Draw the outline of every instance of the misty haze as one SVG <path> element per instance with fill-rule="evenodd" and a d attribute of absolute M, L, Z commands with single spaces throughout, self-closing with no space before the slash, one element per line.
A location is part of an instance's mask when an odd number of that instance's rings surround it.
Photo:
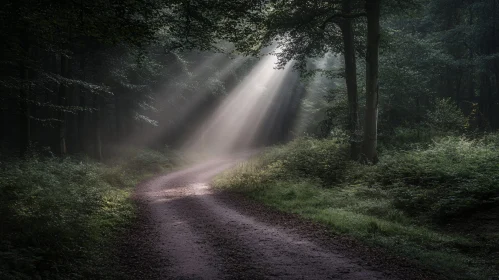
<path fill-rule="evenodd" d="M 499 278 L 499 0 L 261 0 L 19 1 L 6 0 L 0 13 L 0 280 L 35 279 L 97 279 L 120 280 L 147 279 L 292 279 L 487 280 Z"/>

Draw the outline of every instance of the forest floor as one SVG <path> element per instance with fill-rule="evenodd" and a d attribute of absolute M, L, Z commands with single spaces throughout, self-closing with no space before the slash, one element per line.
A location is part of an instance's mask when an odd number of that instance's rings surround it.
<path fill-rule="evenodd" d="M 326 227 L 302 219 L 297 216 L 276 211 L 234 193 L 213 190 L 210 186 L 212 178 L 223 171 L 232 167 L 247 157 L 241 157 L 216 159 L 148 180 L 138 186 L 134 198 L 139 207 L 139 214 L 135 226 L 130 229 L 123 240 L 121 257 L 130 279 L 439 279 L 439 277 L 409 260 L 394 256 L 380 249 L 365 246 L 354 239 L 339 235 L 332 234 Z"/>

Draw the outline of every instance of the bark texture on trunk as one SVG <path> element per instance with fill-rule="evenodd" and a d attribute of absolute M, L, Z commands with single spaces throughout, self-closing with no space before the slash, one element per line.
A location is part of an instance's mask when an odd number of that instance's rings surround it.
<path fill-rule="evenodd" d="M 366 0 L 367 23 L 368 27 L 367 42 L 366 67 L 366 106 L 364 130 L 363 153 L 364 159 L 369 162 L 375 163 L 378 161 L 377 148 L 377 129 L 379 89 L 378 81 L 379 69 L 379 51 L 380 29 L 380 0 Z"/>
<path fill-rule="evenodd" d="M 361 136 L 359 132 L 358 100 L 357 73 L 355 50 L 353 26 L 352 25 L 352 19 L 344 19 L 341 25 L 341 28 L 344 46 L 345 77 L 347 90 L 349 115 L 348 126 L 350 137 L 350 156 L 352 160 L 359 160 L 360 150 Z M 350 0 L 342 0 L 342 12 L 345 14 L 350 14 L 352 10 L 352 4 Z"/>

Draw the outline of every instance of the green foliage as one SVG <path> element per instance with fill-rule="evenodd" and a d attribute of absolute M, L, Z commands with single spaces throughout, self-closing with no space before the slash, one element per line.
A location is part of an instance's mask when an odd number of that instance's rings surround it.
<path fill-rule="evenodd" d="M 346 133 L 348 126 L 348 118 L 347 120 L 348 112 L 348 106 L 346 98 L 346 94 L 341 91 L 339 97 L 333 98 L 329 98 L 328 104 L 325 108 L 325 115 L 323 119 L 319 124 L 321 132 L 319 136 L 326 137 L 332 137 L 339 136 L 336 134 Z"/>
<path fill-rule="evenodd" d="M 346 160 L 348 156 L 347 144 L 344 139 L 339 140 L 336 138 L 329 140 L 319 140 L 311 138 L 300 138 L 282 147 L 270 148 L 266 153 L 256 160 L 254 173 L 242 174 L 243 178 L 238 178 L 233 180 L 240 180 L 251 179 L 255 185 L 280 178 L 290 178 L 310 177 L 319 181 L 326 186 L 340 182 L 344 179 L 344 172 L 349 166 Z"/>
<path fill-rule="evenodd" d="M 309 138 L 304 138 L 293 141 L 288 147 L 288 151 L 282 159 L 284 168 L 291 173 L 301 177 L 306 176 L 314 177 L 320 179 L 326 186 L 341 181 L 343 177 L 344 171 L 348 166 L 345 159 L 348 157 L 348 147 L 346 141 L 335 138 L 325 141 L 321 141 Z"/>
<path fill-rule="evenodd" d="M 119 165 L 109 166 L 88 161 L 79 161 L 72 159 L 61 160 L 53 158 L 45 159 L 33 158 L 23 161 L 12 161 L 4 170 L 0 171 L 0 245 L 0 279 L 101 279 L 115 277 L 119 278 L 115 269 L 117 257 L 113 247 L 116 241 L 115 237 L 127 227 L 135 215 L 135 209 L 129 197 L 133 186 L 146 175 L 171 167 L 171 162 L 152 150 L 139 153 L 128 162 Z M 145 166 L 139 168 L 140 163 Z"/>
<path fill-rule="evenodd" d="M 393 128 L 391 132 L 384 132 L 380 138 L 381 149 L 389 150 L 392 149 L 412 149 L 423 144 L 430 144 L 434 138 L 443 137 L 450 135 L 456 135 L 469 131 L 469 124 L 468 119 L 452 100 L 448 99 L 437 99 L 435 102 L 421 118 L 420 122 L 412 124 L 402 124 Z"/>
<path fill-rule="evenodd" d="M 166 156 L 160 152 L 153 150 L 147 150 L 142 150 L 129 158 L 120 168 L 125 172 L 132 176 L 147 175 L 158 173 L 166 168 L 167 169 L 172 167 L 172 159 L 164 157 Z"/>
<path fill-rule="evenodd" d="M 241 192 L 259 201 L 283 211 L 295 213 L 329 226 L 333 231 L 354 236 L 374 245 L 382 246 L 395 253 L 415 259 L 453 279 L 485 279 L 494 272 L 491 268 L 496 258 L 490 258 L 490 252 L 497 250 L 499 244 L 495 232 L 471 232 L 481 237 L 473 239 L 459 230 L 449 230 L 448 226 L 465 221 L 471 215 L 477 215 L 499 206 L 499 166 L 497 162 L 499 155 L 497 134 L 489 134 L 476 140 L 453 136 L 444 137 L 421 143 L 413 142 L 402 150 L 394 149 L 392 145 L 382 153 L 378 165 L 364 165 L 349 161 L 345 154 L 345 140 L 328 140 L 300 139 L 283 146 L 274 147 L 216 179 L 214 186 Z"/>
<path fill-rule="evenodd" d="M 427 122 L 430 129 L 434 131 L 440 131 L 441 133 L 458 132 L 463 130 L 468 127 L 468 120 L 463 113 L 455 104 L 450 98 L 445 99 L 440 99 L 436 100 L 432 110 L 429 110 L 427 116 Z"/>
<path fill-rule="evenodd" d="M 445 222 L 449 219 L 475 210 L 482 209 L 495 205 L 499 205 L 499 166 L 496 161 L 499 155 L 497 149 L 479 140 L 471 140 L 460 137 L 449 137 L 438 140 L 425 149 L 418 149 L 401 152 L 394 152 L 386 154 L 379 166 L 378 181 L 384 186 L 391 188 L 395 195 L 394 205 L 410 214 L 432 219 L 438 221 Z"/>

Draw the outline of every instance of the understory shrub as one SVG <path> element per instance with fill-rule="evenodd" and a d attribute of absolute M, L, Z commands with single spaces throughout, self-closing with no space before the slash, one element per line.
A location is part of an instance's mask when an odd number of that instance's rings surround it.
<path fill-rule="evenodd" d="M 426 121 L 427 127 L 433 131 L 434 135 L 443 135 L 456 132 L 463 131 L 470 125 L 468 119 L 454 101 L 449 98 L 445 98 L 443 99 L 437 99 L 432 106 L 433 108 L 427 112 Z"/>
<path fill-rule="evenodd" d="M 164 153 L 155 150 L 147 149 L 143 149 L 141 150 L 136 150 L 128 152 L 127 158 L 124 162 L 121 167 L 122 170 L 131 174 L 135 176 L 142 174 L 153 174 L 159 172 L 165 168 L 171 168 L 173 165 L 173 159 L 169 157 L 166 157 Z"/>
<path fill-rule="evenodd" d="M 380 162 L 376 165 L 366 165 L 349 161 L 347 155 L 347 142 L 338 140 L 298 139 L 286 145 L 274 147 L 216 178 L 214 186 L 240 192 L 267 205 L 283 211 L 293 213 L 327 226 L 335 232 L 356 237 L 368 243 L 384 247 L 392 252 L 418 261 L 452 279 L 487 279 L 496 273 L 498 243 L 497 222 L 489 217 L 495 217 L 495 209 L 499 209 L 499 134 L 488 134 L 474 139 L 455 136 L 444 137 L 408 145 L 392 145 L 380 154 Z M 482 222 L 481 216 L 486 224 L 477 228 Z"/>
<path fill-rule="evenodd" d="M 362 185 L 375 188 L 381 188 L 389 193 L 395 207 L 410 215 L 419 217 L 430 222 L 441 222 L 465 214 L 499 205 L 499 153 L 497 136 L 488 135 L 479 139 L 471 139 L 455 136 L 439 138 L 428 144 L 416 145 L 407 150 L 388 150 L 381 154 L 379 165 L 363 165 L 348 160 L 348 147 L 346 142 L 337 140 L 321 140 L 306 138 L 296 140 L 286 145 L 272 148 L 249 162 L 243 164 L 230 176 L 224 176 L 223 179 L 232 181 L 219 185 L 229 185 L 250 188 L 255 188 L 278 181 L 312 180 L 327 188 L 341 188 L 347 185 Z"/>
<path fill-rule="evenodd" d="M 465 116 L 459 107 L 451 99 L 436 99 L 432 105 L 421 120 L 402 124 L 402 125 L 388 129 L 382 130 L 379 135 L 380 151 L 403 150 L 412 149 L 415 147 L 425 146 L 432 143 L 433 139 L 451 136 L 458 136 L 464 133 L 471 133 L 469 121 L 469 117 Z"/>
<path fill-rule="evenodd" d="M 323 185 L 330 185 L 342 181 L 345 175 L 345 171 L 350 165 L 348 158 L 348 142 L 336 138 L 325 140 L 319 140 L 311 138 L 300 138 L 283 147 L 275 149 L 271 149 L 269 153 L 263 156 L 263 162 L 266 162 L 268 166 L 275 168 L 271 163 L 278 162 L 282 169 L 286 171 L 286 176 L 314 178 L 320 180 Z"/>
<path fill-rule="evenodd" d="M 447 137 L 437 140 L 426 148 L 403 151 L 390 152 L 384 155 L 378 167 L 377 179 L 381 185 L 391 188 L 395 194 L 394 205 L 412 215 L 418 215 L 427 216 L 438 221 L 442 221 L 483 208 L 490 207 L 499 203 L 499 150 L 490 143 L 486 143 L 482 140 L 472 140 L 461 137 Z"/>
<path fill-rule="evenodd" d="M 88 160 L 78 161 L 74 159 L 40 158 L 34 157 L 27 160 L 9 162 L 0 173 L 0 279 L 100 279 L 109 278 L 116 272 L 113 268 L 116 257 L 113 248 L 115 238 L 131 221 L 135 214 L 134 206 L 129 198 L 133 186 L 146 175 L 172 166 L 170 160 L 156 151 L 139 152 L 127 162 L 118 159 L 113 167 Z"/>

